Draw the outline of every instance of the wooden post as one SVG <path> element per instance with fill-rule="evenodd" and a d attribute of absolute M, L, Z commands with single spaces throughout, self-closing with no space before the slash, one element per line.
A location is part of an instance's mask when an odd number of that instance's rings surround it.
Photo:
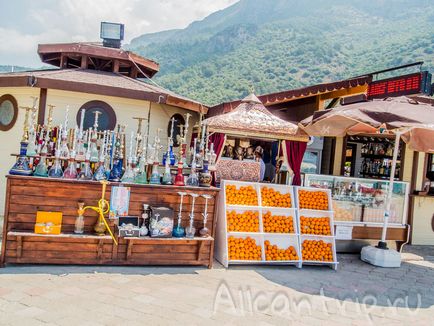
<path fill-rule="evenodd" d="M 10 180 L 9 178 L 7 179 L 6 190 L 5 209 L 4 213 L 3 232 L 2 244 L 1 248 L 0 263 L 0 267 L 4 267 L 4 265 L 6 257 L 6 249 L 8 237 L 7 237 L 9 229 L 8 224 L 9 215 L 10 201 Z"/>
<path fill-rule="evenodd" d="M 120 72 L 119 71 L 119 60 L 114 60 L 113 68 L 113 72 L 116 73 Z"/>
<path fill-rule="evenodd" d="M 87 69 L 88 65 L 88 56 L 84 55 L 81 58 L 81 68 L 83 69 Z"/>
<path fill-rule="evenodd" d="M 47 90 L 46 88 L 42 88 L 40 89 L 39 102 L 38 115 L 38 119 L 37 121 L 38 125 L 43 125 L 45 120 L 45 114 L 47 98 Z"/>

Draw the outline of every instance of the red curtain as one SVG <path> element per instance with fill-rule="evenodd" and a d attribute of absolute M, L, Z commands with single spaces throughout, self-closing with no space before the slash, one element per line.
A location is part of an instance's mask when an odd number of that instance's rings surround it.
<path fill-rule="evenodd" d="M 225 135 L 221 133 L 213 133 L 209 138 L 209 144 L 213 143 L 213 149 L 217 156 L 217 160 L 219 159 L 222 152 L 224 148 L 225 139 Z M 212 179 L 212 186 L 217 186 L 216 181 L 216 176 L 215 171 L 211 171 Z"/>
<path fill-rule="evenodd" d="M 209 138 L 209 144 L 213 143 L 214 149 L 215 154 L 216 153 L 218 159 L 224 147 L 225 137 L 225 135 L 221 133 L 213 133 Z"/>
<path fill-rule="evenodd" d="M 292 185 L 301 186 L 301 165 L 303 158 L 305 152 L 307 147 L 307 143 L 305 142 L 293 141 L 289 141 L 285 140 L 285 146 L 288 164 L 289 164 L 294 173 Z"/>

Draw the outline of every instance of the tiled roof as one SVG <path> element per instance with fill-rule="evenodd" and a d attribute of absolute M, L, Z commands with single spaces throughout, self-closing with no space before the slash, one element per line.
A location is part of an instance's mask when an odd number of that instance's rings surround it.
<path fill-rule="evenodd" d="M 29 86 L 52 89 L 58 89 L 105 95 L 138 99 L 147 100 L 155 102 L 177 106 L 191 110 L 198 111 L 202 109 L 206 113 L 206 109 L 201 103 L 176 94 L 173 92 L 153 84 L 125 76 L 115 73 L 83 69 L 78 68 L 76 69 L 65 69 L 43 70 L 0 74 L 0 86 Z"/>

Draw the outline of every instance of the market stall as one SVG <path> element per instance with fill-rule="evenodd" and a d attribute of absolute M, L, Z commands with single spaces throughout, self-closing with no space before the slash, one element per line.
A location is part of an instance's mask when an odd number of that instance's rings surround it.
<path fill-rule="evenodd" d="M 254 181 L 258 182 L 264 179 L 263 173 L 259 164 L 259 160 L 255 158 L 255 147 L 262 141 L 283 141 L 281 148 L 287 165 L 294 171 L 294 184 L 300 184 L 300 167 L 309 137 L 294 124 L 279 118 L 268 111 L 258 98 L 254 94 L 250 94 L 231 112 L 206 119 L 202 122 L 209 132 L 218 137 L 218 147 L 216 168 L 217 180 L 223 180 Z"/>
<path fill-rule="evenodd" d="M 210 230 L 210 236 L 202 237 L 197 232 L 193 238 L 160 237 L 154 238 L 148 236 L 120 237 L 114 220 L 108 220 L 111 230 L 115 236 L 118 246 L 106 231 L 104 235 L 97 235 L 94 228 L 98 220 L 98 214 L 92 210 L 84 212 L 84 232 L 80 234 L 74 233 L 78 213 L 78 203 L 82 201 L 87 205 L 96 205 L 101 197 L 101 183 L 94 181 L 77 181 L 21 176 L 8 176 L 6 206 L 3 234 L 2 259 L 1 265 L 11 263 L 60 264 L 129 265 L 203 265 L 211 267 L 213 261 L 215 197 L 218 193 L 218 189 L 208 188 L 129 184 L 124 186 L 130 188 L 129 216 L 139 216 L 143 215 L 143 204 L 160 207 L 168 207 L 178 214 L 179 202 L 178 191 L 212 196 L 207 205 L 208 218 L 205 226 Z M 62 216 L 60 234 L 35 234 L 37 211 L 60 212 Z M 203 226 L 203 217 L 199 214 L 204 213 L 205 206 L 204 198 L 200 197 L 195 204 L 194 228 L 199 231 Z M 181 222 L 184 227 L 188 227 L 189 221 L 187 217 L 191 213 L 192 197 L 185 195 L 182 213 L 184 217 Z M 114 183 L 107 187 L 107 197 L 110 198 L 112 188 L 120 184 Z"/>
<path fill-rule="evenodd" d="M 50 115 L 46 125 L 37 125 L 35 118 L 36 99 L 33 108 L 27 108 L 19 154 L 14 154 L 16 160 L 7 177 L 6 200 L 1 261 L 0 265 L 11 263 L 124 265 L 203 265 L 211 267 L 213 262 L 216 198 L 220 189 L 210 186 L 211 177 L 207 169 L 213 152 L 204 151 L 204 137 L 192 151 L 192 162 L 187 162 L 186 149 L 189 113 L 185 118 L 186 122 L 178 136 L 180 144 L 178 156 L 173 152 L 174 118 L 169 131 L 168 145 L 162 156 L 158 129 L 153 142 L 148 142 L 146 133 L 141 130 L 141 119 L 137 133 L 126 136 L 124 126 L 119 126 L 114 130 L 98 130 L 98 113 L 93 126 L 85 131 L 83 125 L 85 111 L 82 111 L 80 125 L 73 128 L 68 128 L 68 108 L 63 123 L 54 126 Z"/>
<path fill-rule="evenodd" d="M 336 269 L 338 264 L 336 250 L 333 215 L 330 190 L 305 187 L 234 181 L 223 181 L 218 203 L 219 209 L 216 237 L 216 259 L 226 267 L 239 264 L 294 265 L 300 269 L 304 265 L 326 265 Z"/>
<path fill-rule="evenodd" d="M 370 201 L 368 208 L 375 208 L 376 203 L 381 202 L 380 208 L 383 212 L 381 239 L 377 247 L 370 246 L 362 248 L 361 259 L 377 266 L 388 267 L 398 267 L 401 263 L 399 252 L 388 250 L 386 240 L 389 240 L 390 220 L 400 215 L 399 205 L 406 216 L 408 196 L 408 184 L 399 183 L 394 180 L 400 175 L 397 171 L 399 167 L 400 147 L 401 137 L 413 151 L 434 152 L 432 139 L 434 130 L 434 124 L 432 106 L 421 103 L 414 99 L 403 96 L 395 98 L 388 98 L 352 104 L 333 109 L 318 112 L 301 122 L 300 126 L 309 134 L 319 136 L 338 136 L 367 134 L 372 136 L 390 134 L 395 138 L 393 146 L 390 150 L 390 164 L 377 162 L 380 155 L 387 155 L 388 148 L 383 145 L 373 144 L 367 144 L 364 149 L 364 155 L 371 160 L 368 164 L 369 169 L 374 169 L 372 175 L 381 178 L 385 177 L 389 179 L 387 183 L 375 181 L 374 198 L 366 192 L 360 192 L 363 184 L 374 183 L 370 180 L 355 182 L 346 178 L 345 182 L 350 185 L 342 187 L 344 191 L 335 191 L 335 197 L 337 200 L 342 192 L 346 197 L 353 196 L 350 200 L 363 201 Z M 362 205 L 361 219 L 365 218 L 364 210 L 368 206 Z M 384 200 L 379 201 L 375 196 L 383 196 Z M 404 241 L 409 241 L 408 232 Z M 335 188 L 334 180 L 332 185 L 328 185 Z M 362 172 L 367 169 L 363 167 Z M 349 238 L 353 238 L 352 234 Z"/>

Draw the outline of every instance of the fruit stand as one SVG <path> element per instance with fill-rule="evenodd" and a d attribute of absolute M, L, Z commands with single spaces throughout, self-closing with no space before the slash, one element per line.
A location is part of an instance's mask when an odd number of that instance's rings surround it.
<path fill-rule="evenodd" d="M 336 270 L 337 263 L 333 218 L 330 191 L 304 187 L 233 181 L 224 180 L 222 184 L 222 189 L 219 193 L 215 256 L 225 267 L 237 264 L 257 264 L 294 265 L 299 268 L 305 265 L 327 265 Z"/>

